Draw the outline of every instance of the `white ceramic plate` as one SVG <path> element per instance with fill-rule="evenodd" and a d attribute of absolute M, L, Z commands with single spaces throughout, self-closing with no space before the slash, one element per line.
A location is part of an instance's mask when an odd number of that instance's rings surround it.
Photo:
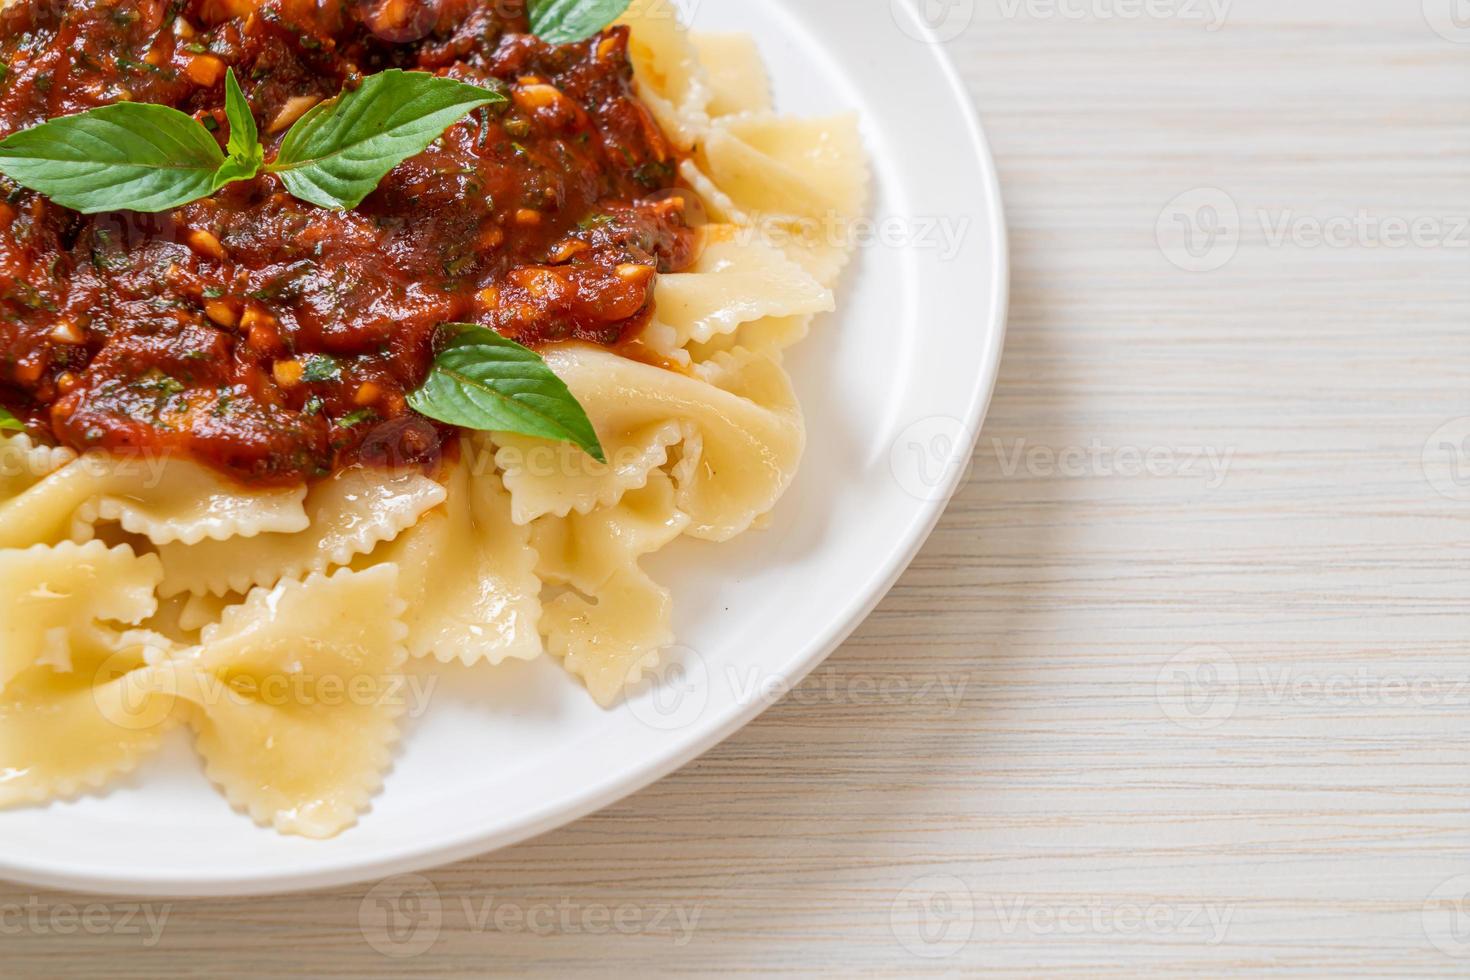
<path fill-rule="evenodd" d="M 426 708 L 406 724 L 402 748 L 383 793 L 358 826 L 327 842 L 279 836 L 232 811 L 205 779 L 183 735 L 109 794 L 43 808 L 0 812 L 0 876 L 42 885 L 145 895 L 242 895 L 345 884 L 448 862 L 523 840 L 608 805 L 688 762 L 743 726 L 811 670 L 863 620 L 909 562 L 935 523 L 963 470 L 991 393 L 1003 340 L 1007 277 L 1004 226 L 994 168 L 962 84 L 907 0 L 681 0 L 699 29 L 746 31 L 755 35 L 772 71 L 779 110 L 801 115 L 858 109 L 874 169 L 873 239 L 864 242 L 841 290 L 838 314 L 821 322 L 788 359 L 809 418 L 810 448 L 794 487 L 766 529 L 721 546 L 682 542 L 649 563 L 655 578 L 674 587 L 679 648 L 662 678 L 613 711 L 600 710 L 554 661 L 445 672 L 427 692 Z"/>

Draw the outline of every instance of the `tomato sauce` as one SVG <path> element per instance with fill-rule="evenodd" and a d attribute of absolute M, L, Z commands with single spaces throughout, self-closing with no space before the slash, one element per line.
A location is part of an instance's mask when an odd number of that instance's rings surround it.
<path fill-rule="evenodd" d="M 49 118 L 123 100 L 171 105 L 193 115 L 225 141 L 223 74 L 232 65 L 252 105 L 269 161 L 289 124 L 316 103 L 387 67 L 428 71 L 504 91 L 508 100 L 466 116 L 423 153 L 399 165 L 357 209 L 333 212 L 296 200 L 269 174 L 167 213 L 78 215 L 0 177 L 0 401 L 37 431 L 73 448 L 187 455 L 253 484 L 315 479 L 356 460 L 395 462 L 432 458 L 450 432 L 415 415 L 404 401 L 428 373 L 440 324 L 478 322 L 532 347 L 570 338 L 612 346 L 632 341 L 651 313 L 655 276 L 691 264 L 695 241 L 676 182 L 677 155 L 633 91 L 626 28 L 612 28 L 585 42 L 557 47 L 530 36 L 520 0 L 367 0 L 338 4 L 282 0 L 18 0 L 0 14 L 0 138 Z"/>

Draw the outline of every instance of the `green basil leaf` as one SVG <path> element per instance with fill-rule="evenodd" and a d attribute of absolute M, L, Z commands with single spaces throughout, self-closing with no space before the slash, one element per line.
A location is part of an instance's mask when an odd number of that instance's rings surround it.
<path fill-rule="evenodd" d="M 7 431 L 19 432 L 24 430 L 24 425 L 8 410 L 0 405 L 0 432 Z"/>
<path fill-rule="evenodd" d="M 358 88 L 312 108 L 288 130 L 276 159 L 265 169 L 279 176 L 293 196 L 329 209 L 355 208 L 398 163 L 423 151 L 444 130 L 477 107 L 505 100 L 502 94 L 469 84 L 424 73 L 392 69 L 367 77 Z"/>
<path fill-rule="evenodd" d="M 606 458 L 590 419 L 562 380 L 555 375 L 538 354 L 484 327 L 467 324 L 447 324 L 446 329 L 459 331 L 433 364 L 427 381 L 407 399 L 410 406 L 421 415 L 472 430 L 509 432 L 574 443 L 603 464 Z"/>
<path fill-rule="evenodd" d="M 0 172 L 22 185 L 43 194 L 60 205 L 87 214 L 113 210 L 164 211 L 211 194 L 225 156 L 207 130 L 187 114 L 166 106 L 137 103 L 119 103 L 53 119 L 0 140 Z"/>
<path fill-rule="evenodd" d="M 564 44 L 582 41 L 600 32 L 625 12 L 630 5 L 631 0 L 529 0 L 528 10 L 532 32 L 549 44 Z"/>
<path fill-rule="evenodd" d="M 228 158 L 216 173 L 214 185 L 216 189 L 236 180 L 253 178 L 258 172 L 263 163 L 263 148 L 259 142 L 257 126 L 247 99 L 240 87 L 234 72 L 231 67 L 226 74 L 226 102 L 225 109 L 230 131 L 227 143 Z"/>

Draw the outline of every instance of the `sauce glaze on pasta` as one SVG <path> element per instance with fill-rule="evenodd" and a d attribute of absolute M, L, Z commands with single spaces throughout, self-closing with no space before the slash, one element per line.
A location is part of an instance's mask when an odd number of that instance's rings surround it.
<path fill-rule="evenodd" d="M 553 47 L 528 34 L 522 5 L 498 0 L 425 0 L 330 4 L 275 0 L 258 6 L 238 0 L 18 0 L 0 12 L 0 137 L 50 118 L 126 99 L 180 107 L 226 137 L 223 76 L 228 65 L 240 77 L 270 153 L 295 117 L 366 75 L 389 68 L 423 70 L 506 91 L 509 101 L 471 114 L 422 154 L 403 163 L 356 210 L 333 212 L 296 200 L 269 174 L 169 213 L 81 216 L 0 179 L 0 402 L 66 447 L 185 455 L 255 484 L 285 484 L 321 477 L 352 462 L 434 458 L 448 431 L 413 414 L 404 400 L 428 372 L 439 323 L 477 321 L 532 347 L 563 339 L 615 345 L 636 333 L 651 311 L 657 273 L 685 269 L 693 259 L 694 237 L 674 188 L 678 156 L 632 88 L 628 28 L 615 27 L 581 44 Z"/>

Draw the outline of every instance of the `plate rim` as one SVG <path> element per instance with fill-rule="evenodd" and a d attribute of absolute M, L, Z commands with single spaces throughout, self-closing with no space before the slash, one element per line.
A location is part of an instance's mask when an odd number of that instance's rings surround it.
<path fill-rule="evenodd" d="M 665 755 L 653 757 L 575 795 L 553 799 L 494 830 L 374 860 L 345 862 L 338 867 L 190 880 L 171 873 L 154 878 L 78 872 L 28 864 L 11 856 L 0 856 L 0 879 L 30 886 L 62 889 L 90 895 L 171 898 L 255 897 L 342 887 L 431 869 L 512 846 L 584 818 L 634 794 L 689 764 L 745 727 L 782 699 L 755 699 Z M 926 35 L 933 58 L 962 118 L 967 145 L 979 167 L 981 195 L 994 218 L 989 228 L 990 275 L 996 286 L 984 319 L 987 339 L 961 423 L 966 439 L 964 460 L 972 456 L 995 391 L 1007 332 L 1010 291 L 1009 234 L 997 168 L 978 110 L 949 53 L 922 18 L 915 16 L 911 26 Z M 789 692 L 842 645 L 885 598 L 930 537 L 969 469 L 958 465 L 934 494 L 921 502 L 900 538 L 903 543 L 880 563 L 859 594 L 863 597 L 805 645 L 785 680 Z"/>

